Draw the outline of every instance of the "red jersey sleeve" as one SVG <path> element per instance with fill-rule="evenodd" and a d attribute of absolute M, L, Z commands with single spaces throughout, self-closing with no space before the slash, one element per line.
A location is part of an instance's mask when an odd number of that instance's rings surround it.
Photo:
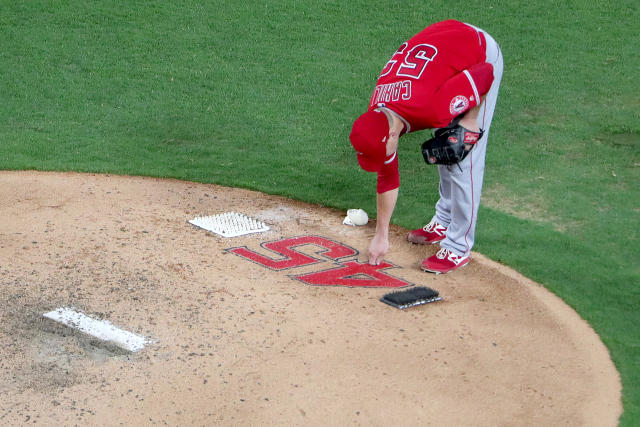
<path fill-rule="evenodd" d="M 436 92 L 434 96 L 436 117 L 437 122 L 435 127 L 443 127 L 448 125 L 454 118 L 479 104 L 482 96 L 486 94 L 489 90 L 493 81 L 493 66 L 488 63 L 479 63 L 468 68 L 448 79 Z"/>
<path fill-rule="evenodd" d="M 392 158 L 387 163 L 386 161 L 382 168 L 378 173 L 377 180 L 377 193 L 381 194 L 385 192 L 399 188 L 400 184 L 399 170 L 397 153 L 394 153 Z"/>
<path fill-rule="evenodd" d="M 485 62 L 486 63 L 480 63 L 470 67 L 466 70 L 470 78 L 470 82 L 473 82 L 480 96 L 484 96 L 490 89 L 494 79 L 493 72 L 493 65 Z"/>

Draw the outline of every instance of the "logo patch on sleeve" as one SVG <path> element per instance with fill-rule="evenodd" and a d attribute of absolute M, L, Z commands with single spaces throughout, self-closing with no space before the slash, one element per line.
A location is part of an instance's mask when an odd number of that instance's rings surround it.
<path fill-rule="evenodd" d="M 462 95 L 458 95 L 451 100 L 449 108 L 452 115 L 457 115 L 469 108 L 469 102 L 468 98 Z"/>

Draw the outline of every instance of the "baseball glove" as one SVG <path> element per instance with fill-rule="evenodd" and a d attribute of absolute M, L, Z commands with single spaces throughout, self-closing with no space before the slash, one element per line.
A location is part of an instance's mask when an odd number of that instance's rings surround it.
<path fill-rule="evenodd" d="M 435 164 L 450 165 L 457 164 L 463 160 L 469 153 L 473 147 L 482 137 L 484 131 L 474 132 L 469 130 L 460 125 L 456 121 L 444 128 L 436 130 L 434 136 L 422 144 L 422 154 L 425 161 L 429 164 Z"/>

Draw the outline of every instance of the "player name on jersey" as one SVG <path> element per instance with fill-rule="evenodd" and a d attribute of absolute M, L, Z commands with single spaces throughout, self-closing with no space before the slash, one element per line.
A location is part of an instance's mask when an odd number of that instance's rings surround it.
<path fill-rule="evenodd" d="M 405 80 L 386 84 L 381 84 L 376 86 L 371 99 L 370 106 L 374 106 L 381 103 L 392 102 L 396 102 L 402 99 L 402 100 L 406 101 L 411 98 L 411 81 Z"/>

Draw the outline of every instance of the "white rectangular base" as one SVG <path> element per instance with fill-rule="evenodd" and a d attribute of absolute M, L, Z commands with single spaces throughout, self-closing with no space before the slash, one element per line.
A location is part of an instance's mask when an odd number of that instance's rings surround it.
<path fill-rule="evenodd" d="M 111 342 L 120 347 L 132 352 L 136 352 L 142 349 L 149 342 L 146 338 L 116 327 L 106 320 L 98 320 L 91 318 L 80 312 L 70 308 L 63 307 L 44 314 L 43 316 L 102 340 Z"/>
<path fill-rule="evenodd" d="M 235 237 L 247 234 L 268 231 L 269 227 L 262 222 L 249 217 L 245 215 L 234 212 L 229 212 L 221 214 L 196 218 L 188 221 L 190 223 L 206 230 L 220 235 L 224 237 Z"/>

